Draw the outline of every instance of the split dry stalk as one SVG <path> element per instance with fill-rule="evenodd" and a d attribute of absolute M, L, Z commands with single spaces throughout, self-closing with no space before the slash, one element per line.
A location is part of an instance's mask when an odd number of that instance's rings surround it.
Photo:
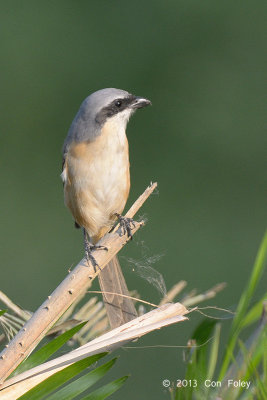
<path fill-rule="evenodd" d="M 12 400 L 20 396 L 50 376 L 75 362 L 91 355 L 102 352 L 112 351 L 135 339 L 140 337 L 156 329 L 159 329 L 165 326 L 187 320 L 186 314 L 189 312 L 183 305 L 179 303 L 173 304 L 165 304 L 115 329 L 68 353 L 53 360 L 47 362 L 22 373 L 8 380 L 4 383 L 0 392 L 1 400 Z"/>
<path fill-rule="evenodd" d="M 74 269 L 62 282 L 38 309 L 0 355 L 0 385 L 25 358 L 31 353 L 48 331 L 71 305 L 75 301 L 82 291 L 89 287 L 92 281 L 100 273 L 99 268 L 95 271 L 93 265 L 82 259 Z M 109 251 L 101 250 L 93 251 L 93 255 L 98 265 L 103 269 L 108 263 L 121 249 L 126 244 L 129 239 L 126 234 L 122 233 L 118 224 L 113 231 L 106 234 L 97 244 L 107 247 Z M 132 219 L 136 213 L 158 185 L 153 182 L 135 202 L 125 216 Z M 139 222 L 135 222 L 135 226 L 132 230 L 133 235 L 143 225 L 143 221 Z"/>

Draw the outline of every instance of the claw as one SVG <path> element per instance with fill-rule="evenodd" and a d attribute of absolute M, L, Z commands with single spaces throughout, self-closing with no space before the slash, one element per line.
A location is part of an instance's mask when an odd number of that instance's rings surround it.
<path fill-rule="evenodd" d="M 93 263 L 92 264 L 96 273 L 97 267 L 101 272 L 101 268 L 97 263 L 92 253 L 95 250 L 103 250 L 108 251 L 108 248 L 104 246 L 91 244 L 88 239 L 86 232 L 84 228 L 84 238 L 85 254 L 88 265 L 89 263 Z"/>
<path fill-rule="evenodd" d="M 135 228 L 135 223 L 133 219 L 131 218 L 124 217 L 117 213 L 114 215 L 116 215 L 119 221 L 119 223 L 122 229 L 122 234 L 127 234 L 127 235 L 132 241 L 132 227 Z"/>

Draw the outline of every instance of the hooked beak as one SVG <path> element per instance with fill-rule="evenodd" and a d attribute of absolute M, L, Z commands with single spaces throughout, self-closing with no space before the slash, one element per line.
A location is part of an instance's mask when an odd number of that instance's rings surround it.
<path fill-rule="evenodd" d="M 152 105 L 151 101 L 142 97 L 136 96 L 135 97 L 131 105 L 131 108 L 136 109 L 142 108 L 148 106 L 148 105 Z"/>

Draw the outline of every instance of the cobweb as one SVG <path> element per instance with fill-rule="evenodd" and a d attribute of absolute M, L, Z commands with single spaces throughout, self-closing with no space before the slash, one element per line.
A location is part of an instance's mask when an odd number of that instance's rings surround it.
<path fill-rule="evenodd" d="M 148 249 L 143 242 L 136 243 L 141 246 L 143 255 L 141 259 L 137 260 L 132 258 L 123 257 L 127 263 L 131 265 L 132 270 L 136 273 L 142 278 L 154 286 L 160 294 L 164 297 L 167 292 L 165 282 L 163 277 L 161 273 L 160 273 L 151 266 L 158 262 L 165 254 L 159 254 L 151 256 L 146 255 Z"/>

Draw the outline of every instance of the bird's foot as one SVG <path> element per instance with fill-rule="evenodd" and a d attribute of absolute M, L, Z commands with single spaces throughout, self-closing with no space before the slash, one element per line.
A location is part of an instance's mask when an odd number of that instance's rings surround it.
<path fill-rule="evenodd" d="M 89 243 L 85 245 L 85 254 L 88 265 L 90 263 L 92 263 L 95 273 L 97 269 L 101 270 L 101 268 L 98 264 L 95 258 L 92 253 L 93 251 L 98 250 L 103 250 L 108 251 L 108 248 L 104 246 L 98 245 L 93 245 Z"/>
<path fill-rule="evenodd" d="M 98 267 L 99 270 L 101 270 L 101 268 L 97 263 L 92 253 L 95 250 L 103 250 L 108 251 L 108 248 L 104 246 L 93 244 L 90 242 L 87 234 L 85 229 L 83 229 L 84 237 L 84 242 L 85 254 L 88 265 L 90 264 L 88 263 L 92 263 L 95 273 Z"/>
<path fill-rule="evenodd" d="M 122 234 L 127 234 L 127 235 L 131 240 L 132 238 L 132 229 L 135 228 L 135 223 L 133 219 L 131 218 L 124 217 L 121 215 L 117 213 L 114 214 L 118 217 L 116 218 L 118 218 L 121 229 Z"/>

